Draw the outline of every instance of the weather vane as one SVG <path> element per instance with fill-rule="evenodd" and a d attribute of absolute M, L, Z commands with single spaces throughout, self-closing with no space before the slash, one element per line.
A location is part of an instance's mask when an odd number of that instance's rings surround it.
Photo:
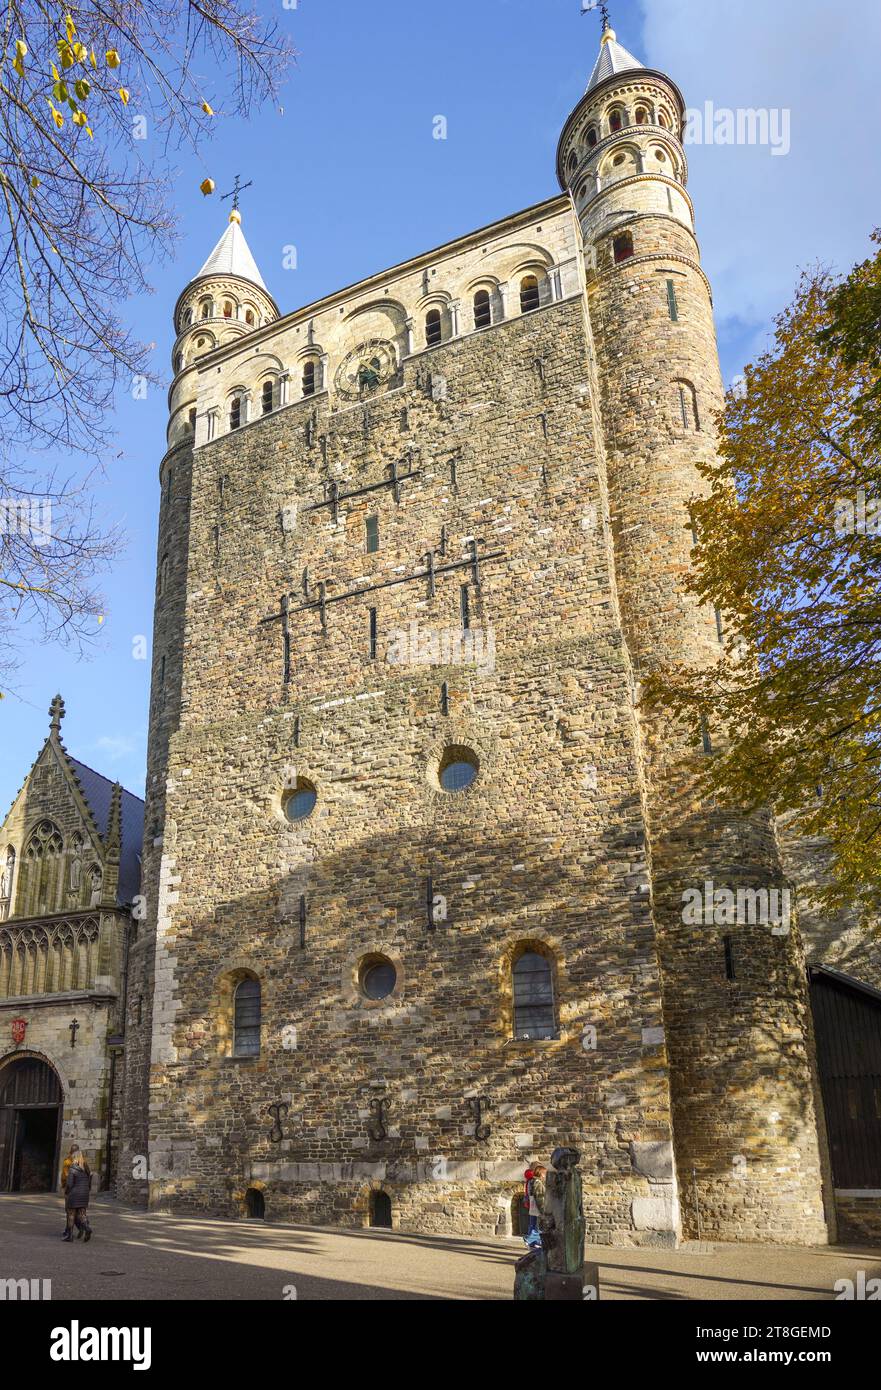
<path fill-rule="evenodd" d="M 239 204 L 239 193 L 248 187 L 252 186 L 253 181 L 249 181 L 244 184 L 240 184 L 240 175 L 236 174 L 234 178 L 234 189 L 222 196 L 221 201 L 231 197 L 233 198 L 232 209 L 238 212 Z"/>
<path fill-rule="evenodd" d="M 587 14 L 599 10 L 601 13 L 603 21 L 603 30 L 608 30 L 611 26 L 608 3 L 603 3 L 603 0 L 582 0 L 582 14 Z"/>

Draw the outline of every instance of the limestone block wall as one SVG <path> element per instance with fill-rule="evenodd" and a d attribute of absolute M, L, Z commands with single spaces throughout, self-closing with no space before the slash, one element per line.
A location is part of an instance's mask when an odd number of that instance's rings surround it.
<path fill-rule="evenodd" d="M 21 1017 L 27 1020 L 26 1042 L 0 1054 L 0 1070 L 15 1058 L 29 1056 L 48 1062 L 57 1072 L 63 1093 L 63 1107 L 60 1157 L 65 1155 L 74 1142 L 85 1152 L 93 1172 L 93 1192 L 107 1181 L 106 1165 L 109 1110 L 109 1062 L 106 1044 L 111 1000 L 75 998 L 53 1002 L 3 1002 L 0 1006 L 0 1031 L 5 1043 L 10 1038 L 12 1019 Z M 79 1024 L 75 1047 L 71 1047 L 69 1025 L 75 1016 Z"/>
<path fill-rule="evenodd" d="M 154 1011 L 163 1008 L 164 994 L 155 979 L 155 949 L 157 925 L 164 931 L 167 870 L 163 869 L 164 839 L 174 828 L 167 825 L 166 790 L 169 742 L 180 721 L 188 571 L 190 511 L 193 448 L 191 439 L 169 450 L 158 473 L 161 497 L 157 543 L 157 585 L 151 654 L 152 675 L 141 890 L 147 916 L 133 928 L 128 956 L 125 1059 L 118 1180 L 118 1192 L 126 1201 L 147 1202 L 149 1073 Z"/>
<path fill-rule="evenodd" d="M 709 286 L 703 273 L 686 184 L 687 166 L 679 135 L 684 103 L 674 85 L 661 75 L 643 71 L 609 79 L 583 99 L 564 129 L 557 170 L 572 194 L 584 238 L 591 339 L 595 353 L 622 624 L 637 678 L 677 660 L 712 668 L 720 658 L 724 616 L 698 606 L 684 591 L 693 541 L 689 503 L 703 488 L 697 465 L 714 457 L 714 420 L 723 402 Z M 687 1233 L 725 1239 L 820 1240 L 825 1239 L 810 1022 L 800 941 L 795 927 L 778 935 L 772 924 L 725 926 L 713 920 L 714 889 L 782 889 L 785 879 L 770 821 L 702 804 L 692 782 L 698 761 L 712 749 L 708 722 L 706 750 L 660 718 L 642 712 L 640 748 L 654 916 L 658 934 L 671 1069 L 675 1142 Z M 710 916 L 693 926 L 683 918 L 685 892 L 710 893 Z"/>
<path fill-rule="evenodd" d="M 396 1226 L 436 1230 L 507 1230 L 526 1162 L 565 1141 L 582 1149 L 591 1238 L 628 1243 L 671 1242 L 679 1229 L 665 1041 L 640 804 L 632 681 L 615 599 L 593 412 L 585 407 L 588 361 L 580 296 L 416 355 L 385 392 L 353 405 L 333 394 L 286 408 L 194 451 L 179 726 L 169 728 L 160 858 L 151 860 L 158 901 L 140 952 L 156 983 L 150 1081 L 151 1202 L 181 1209 L 239 1214 L 249 1186 L 264 1189 L 268 1214 L 302 1221 L 365 1223 L 376 1186 L 389 1193 Z M 513 1039 L 510 965 L 527 943 L 552 959 L 560 1037 L 531 1043 Z M 245 972 L 262 984 L 260 1057 L 230 1057 L 232 984 Z M 467 747 L 480 763 L 474 786 L 454 796 L 439 789 L 437 764 L 448 747 Z M 359 967 L 379 953 L 396 966 L 394 994 L 374 1002 L 359 987 Z M 318 792 L 313 815 L 293 825 L 283 814 L 284 792 L 301 777 Z M 456 660 L 445 640 L 462 629 L 463 586 L 482 659 Z M 396 584 L 387 582 L 467 558 L 479 541 L 481 585 L 470 567 Z M 290 594 L 288 681 L 279 602 Z M 366 550 L 367 516 L 378 518 L 379 550 Z M 444 917 L 428 923 L 428 876 Z M 330 481 L 344 494 L 373 489 L 325 507 Z M 312 600 L 325 584 L 326 633 Z M 181 650 L 174 627 L 155 636 Z M 161 781 L 159 735 L 150 749 Z"/>

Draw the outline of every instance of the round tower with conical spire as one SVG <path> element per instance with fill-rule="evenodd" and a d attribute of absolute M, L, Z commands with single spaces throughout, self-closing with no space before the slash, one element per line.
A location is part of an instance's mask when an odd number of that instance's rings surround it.
<path fill-rule="evenodd" d="M 205 377 L 203 360 L 213 351 L 279 318 L 279 311 L 264 282 L 244 235 L 240 211 L 234 206 L 224 232 L 199 271 L 179 296 L 174 312 L 173 380 L 169 391 L 168 446 L 159 468 L 160 498 L 150 700 L 145 819 L 142 866 L 142 890 L 147 916 L 129 954 L 128 997 L 139 1002 L 128 1026 L 124 1086 L 124 1148 L 119 1167 L 119 1192 L 132 1200 L 146 1200 L 148 1181 L 131 1155 L 147 1153 L 147 1097 L 153 1027 L 163 1031 L 163 1010 L 167 1005 L 166 976 L 155 974 L 156 942 L 166 929 L 169 902 L 173 899 L 175 879 L 174 830 L 166 821 L 169 746 L 180 724 L 184 705 L 183 654 L 189 561 L 193 469 L 199 406 L 199 384 Z"/>
<path fill-rule="evenodd" d="M 172 354 L 174 376 L 169 397 L 168 447 L 194 435 L 197 404 L 198 361 L 218 347 L 239 338 L 280 317 L 277 305 L 267 290 L 243 232 L 240 210 L 232 208 L 226 229 L 200 270 L 181 293 L 174 310 L 176 336 Z"/>
<path fill-rule="evenodd" d="M 683 139 L 686 106 L 677 85 L 664 73 L 647 67 L 622 46 L 607 21 L 586 92 L 565 124 L 558 149 L 558 177 L 572 198 L 583 238 L 589 325 L 595 358 L 594 382 L 604 448 L 621 624 L 637 685 L 647 673 L 682 661 L 712 671 L 723 655 L 723 619 L 685 592 L 694 541 L 689 503 L 706 488 L 697 467 L 715 457 L 714 422 L 724 402 L 709 282 L 701 266 Z M 660 715 L 640 712 L 643 804 L 649 839 L 653 909 L 662 968 L 667 1049 L 670 1059 L 675 1147 L 686 1235 L 715 1238 L 821 1242 L 826 1238 L 817 1134 L 810 1016 L 799 935 L 771 920 L 728 923 L 715 909 L 717 890 L 759 895 L 785 886 L 771 818 L 724 809 L 701 799 L 694 776 L 701 759 L 712 755 L 712 713 L 699 745 Z M 685 906 L 696 892 L 706 907 L 697 922 Z"/>

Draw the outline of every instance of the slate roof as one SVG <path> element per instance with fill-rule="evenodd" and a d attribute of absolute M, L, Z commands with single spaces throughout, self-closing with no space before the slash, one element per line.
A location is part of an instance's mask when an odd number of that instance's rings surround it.
<path fill-rule="evenodd" d="M 586 88 L 587 93 L 609 77 L 631 69 L 640 69 L 645 66 L 618 42 L 612 30 L 607 30 L 601 45 L 600 53 Z"/>
<path fill-rule="evenodd" d="M 117 902 L 120 906 L 129 904 L 139 891 L 145 802 L 123 788 L 121 794 L 121 833 L 119 879 Z M 82 793 L 91 810 L 99 832 L 104 839 L 107 833 L 113 786 L 113 782 L 68 754 L 68 761 L 79 782 Z"/>
<path fill-rule="evenodd" d="M 211 275 L 233 276 L 254 283 L 268 293 L 261 275 L 245 238 L 240 222 L 236 220 L 230 222 L 194 280 Z"/>

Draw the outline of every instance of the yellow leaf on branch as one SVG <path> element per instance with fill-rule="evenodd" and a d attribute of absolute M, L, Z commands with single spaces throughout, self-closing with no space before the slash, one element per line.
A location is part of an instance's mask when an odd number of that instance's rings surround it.
<path fill-rule="evenodd" d="M 114 69 L 120 66 L 120 58 L 118 52 L 114 49 L 106 51 L 105 57 L 107 66 L 112 69 Z"/>
<path fill-rule="evenodd" d="M 130 94 L 127 88 L 119 88 L 119 95 L 124 105 L 128 104 L 130 98 Z"/>
<path fill-rule="evenodd" d="M 203 101 L 201 108 L 204 113 L 210 116 L 215 114 L 210 104 L 206 101 Z"/>

